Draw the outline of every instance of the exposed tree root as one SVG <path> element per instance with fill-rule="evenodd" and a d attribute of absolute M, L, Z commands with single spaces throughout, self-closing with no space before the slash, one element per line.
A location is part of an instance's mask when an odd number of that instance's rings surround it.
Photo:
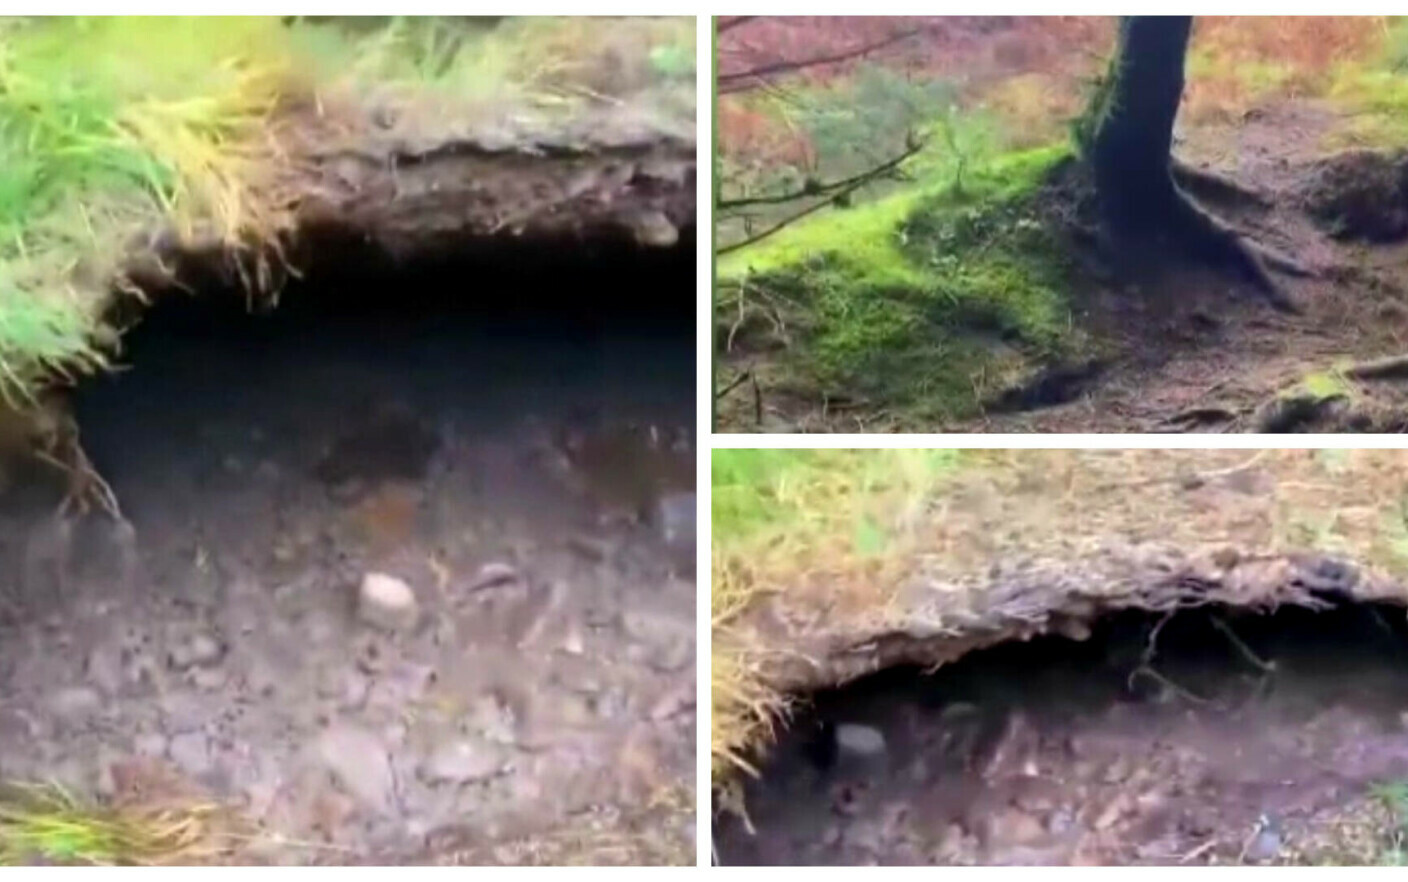
<path fill-rule="evenodd" d="M 1309 271 L 1289 258 L 1275 254 L 1266 248 L 1255 244 L 1227 225 L 1199 207 L 1183 192 L 1174 187 L 1174 200 L 1170 214 L 1171 232 L 1214 265 L 1225 265 L 1243 277 L 1276 309 L 1290 313 L 1300 312 L 1299 307 L 1270 275 L 1268 265 L 1295 275 L 1307 275 Z"/>
<path fill-rule="evenodd" d="M 1408 355 L 1401 355 L 1382 358 L 1355 364 L 1343 369 L 1341 373 L 1347 377 L 1360 380 L 1381 379 L 1408 379 Z"/>
<path fill-rule="evenodd" d="M 1232 178 L 1210 170 L 1193 167 L 1175 159 L 1170 166 L 1171 174 L 1176 184 L 1189 193 L 1210 200 L 1249 203 L 1260 208 L 1269 208 L 1273 201 L 1260 192 L 1244 185 Z"/>
<path fill-rule="evenodd" d="M 1258 407 L 1253 418 L 1253 424 L 1257 433 L 1274 434 L 1289 433 L 1302 426 L 1313 422 L 1322 417 L 1327 410 L 1346 400 L 1344 395 L 1321 396 L 1305 394 L 1277 395 Z"/>

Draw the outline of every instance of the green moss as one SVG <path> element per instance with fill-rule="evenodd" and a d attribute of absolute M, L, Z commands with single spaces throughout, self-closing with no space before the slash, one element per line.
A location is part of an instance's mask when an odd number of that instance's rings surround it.
<path fill-rule="evenodd" d="M 969 175 L 959 192 L 947 182 L 931 182 L 852 210 L 833 210 L 719 261 L 720 315 L 726 318 L 748 308 L 749 292 L 765 291 L 787 306 L 793 344 L 787 355 L 799 384 L 814 392 L 880 401 L 922 418 L 958 418 L 975 413 L 985 392 L 999 390 L 1038 363 L 1080 349 L 1082 336 L 1071 328 L 1064 292 L 1066 270 L 1059 246 L 1038 218 L 1033 198 L 1052 166 L 1069 154 L 1065 147 L 1054 147 L 1008 155 Z"/>
<path fill-rule="evenodd" d="M 1283 390 L 1279 395 L 1284 398 L 1306 397 L 1321 401 L 1334 398 L 1352 398 L 1355 394 L 1354 388 L 1344 376 L 1337 371 L 1332 370 L 1306 374 L 1298 383 Z"/>

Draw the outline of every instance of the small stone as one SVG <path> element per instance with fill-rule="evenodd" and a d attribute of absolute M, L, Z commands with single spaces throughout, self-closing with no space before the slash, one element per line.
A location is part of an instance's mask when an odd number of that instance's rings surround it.
<path fill-rule="evenodd" d="M 68 722 L 76 722 L 97 714 L 102 706 L 102 698 L 96 690 L 85 687 L 73 687 L 60 690 L 52 695 L 48 702 L 49 710 L 56 716 Z"/>
<path fill-rule="evenodd" d="M 696 528 L 697 498 L 695 494 L 691 493 L 672 493 L 664 495 L 657 502 L 655 512 L 655 521 L 662 538 L 669 547 L 678 551 L 691 550 L 696 546 Z"/>
<path fill-rule="evenodd" d="M 872 758 L 883 754 L 886 749 L 886 741 L 883 733 L 871 726 L 847 723 L 836 726 L 835 735 L 837 745 L 840 750 L 864 758 Z"/>
<path fill-rule="evenodd" d="M 200 732 L 185 732 L 177 735 L 171 739 L 168 748 L 171 760 L 186 773 L 192 776 L 200 776 L 209 771 L 211 767 L 208 740 L 205 734 Z"/>
<path fill-rule="evenodd" d="M 139 735 L 134 739 L 133 750 L 136 755 L 147 758 L 160 758 L 166 755 L 169 740 L 160 732 L 150 732 Z"/>
<path fill-rule="evenodd" d="M 694 682 L 688 682 L 674 688 L 665 693 L 655 704 L 650 711 L 650 718 L 655 721 L 661 721 L 673 718 L 695 709 L 696 705 L 695 686 Z"/>
<path fill-rule="evenodd" d="M 521 576 L 518 570 L 511 565 L 500 562 L 491 562 L 482 566 L 467 590 L 471 593 L 521 581 Z"/>
<path fill-rule="evenodd" d="M 585 653 L 585 644 L 581 627 L 573 622 L 568 628 L 561 647 L 562 652 L 579 657 Z"/>
<path fill-rule="evenodd" d="M 405 581 L 392 576 L 379 573 L 369 573 L 364 576 L 359 593 L 358 616 L 361 621 L 374 627 L 390 631 L 408 631 L 414 627 L 419 617 L 418 605 L 413 591 Z"/>
<path fill-rule="evenodd" d="M 99 689 L 108 696 L 115 696 L 121 689 L 124 683 L 123 664 L 120 649 L 115 646 L 104 646 L 95 649 L 90 653 L 86 662 L 86 671 L 88 679 Z"/>
<path fill-rule="evenodd" d="M 1046 834 L 1046 827 L 1035 817 L 1025 812 L 1015 809 L 1010 809 L 992 819 L 992 834 L 994 839 L 1010 845 L 1027 845 L 1042 840 Z"/>
<path fill-rule="evenodd" d="M 1248 844 L 1245 853 L 1245 858 L 1250 861 L 1259 862 L 1271 861 L 1280 856 L 1283 843 L 1279 825 L 1275 820 L 1263 817 L 1259 823 L 1259 829 Z"/>
<path fill-rule="evenodd" d="M 187 676 L 188 681 L 199 690 L 209 692 L 220 690 L 227 684 L 229 677 L 225 670 L 218 668 L 195 668 L 190 671 Z"/>
<path fill-rule="evenodd" d="M 665 214 L 657 210 L 646 209 L 631 213 L 626 219 L 626 223 L 630 226 L 637 242 L 642 246 L 655 247 L 672 247 L 679 242 L 679 231 Z"/>
<path fill-rule="evenodd" d="M 187 648 L 189 661 L 192 666 L 208 666 L 218 663 L 224 656 L 224 647 L 219 640 L 207 633 L 198 633 L 189 641 Z"/>
<path fill-rule="evenodd" d="M 432 784 L 448 783 L 457 785 L 486 780 L 499 774 L 503 769 L 503 760 L 496 751 L 462 741 L 440 746 L 418 767 L 422 779 Z"/>
<path fill-rule="evenodd" d="M 322 764 L 346 790 L 364 806 L 377 811 L 384 811 L 391 806 L 394 794 L 394 774 L 384 745 L 376 736 L 367 731 L 353 726 L 339 725 L 326 730 L 319 739 L 316 746 L 317 757 Z"/>

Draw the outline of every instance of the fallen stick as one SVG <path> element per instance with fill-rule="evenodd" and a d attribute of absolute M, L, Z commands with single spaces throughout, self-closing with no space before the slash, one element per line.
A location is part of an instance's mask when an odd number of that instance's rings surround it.
<path fill-rule="evenodd" d="M 1355 379 L 1408 379 L 1408 355 L 1402 355 L 1382 358 L 1356 364 L 1345 368 L 1342 372 L 1345 376 Z"/>

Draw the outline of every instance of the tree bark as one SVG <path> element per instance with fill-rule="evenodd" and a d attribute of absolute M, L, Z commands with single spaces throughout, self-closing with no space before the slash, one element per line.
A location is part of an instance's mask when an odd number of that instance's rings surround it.
<path fill-rule="evenodd" d="M 1268 274 L 1261 255 L 1266 254 L 1279 266 L 1300 269 L 1292 262 L 1244 241 L 1237 233 L 1198 207 L 1176 184 L 1173 178 L 1171 149 L 1174 123 L 1185 85 L 1184 69 L 1192 22 L 1191 16 L 1124 16 L 1120 21 L 1116 52 L 1106 78 L 1087 111 L 1080 144 L 1092 168 L 1103 225 L 1110 235 L 1127 239 L 1160 237 L 1206 263 L 1224 266 L 1242 277 L 1278 308 L 1294 312 L 1294 304 Z"/>
<path fill-rule="evenodd" d="M 1184 87 L 1184 67 L 1192 20 L 1191 16 L 1126 16 L 1121 19 L 1116 53 L 1094 117 L 1096 126 L 1090 152 L 1099 197 L 1108 222 L 1123 227 L 1143 228 L 1167 216 L 1178 196 L 1170 171 L 1173 126 Z"/>

